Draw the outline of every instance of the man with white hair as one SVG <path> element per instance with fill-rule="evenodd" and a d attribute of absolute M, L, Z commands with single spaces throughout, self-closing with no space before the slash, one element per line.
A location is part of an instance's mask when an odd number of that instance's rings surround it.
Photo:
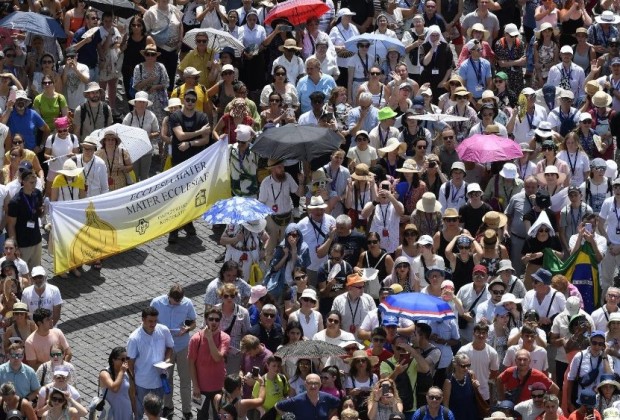
<path fill-rule="evenodd" d="M 358 106 L 349 111 L 347 123 L 351 136 L 355 136 L 359 130 L 363 130 L 369 133 L 379 124 L 378 113 L 378 109 L 372 105 L 373 99 L 371 92 L 362 92 L 358 98 Z M 351 147 L 355 146 L 354 142 L 352 142 Z"/>
<path fill-rule="evenodd" d="M 620 301 L 620 288 L 613 286 L 608 288 L 605 298 L 605 304 L 601 307 L 592 312 L 591 318 L 594 326 L 593 329 L 598 330 L 607 330 L 607 326 L 610 321 L 611 314 L 616 313 L 620 314 L 618 304 Z"/>
<path fill-rule="evenodd" d="M 565 136 L 579 124 L 580 113 L 578 109 L 572 106 L 574 102 L 575 97 L 573 92 L 566 89 L 561 89 L 559 96 L 559 105 L 550 111 L 548 115 L 548 120 L 551 124 L 553 130 L 558 132 L 563 136 Z"/>

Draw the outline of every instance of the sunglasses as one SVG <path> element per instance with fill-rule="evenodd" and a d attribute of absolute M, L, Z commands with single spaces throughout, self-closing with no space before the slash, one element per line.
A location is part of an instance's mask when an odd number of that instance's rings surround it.
<path fill-rule="evenodd" d="M 460 367 L 466 369 L 470 368 L 471 367 L 471 363 L 467 364 L 459 364 Z"/>
<path fill-rule="evenodd" d="M 442 398 L 442 396 L 432 395 L 427 395 L 427 397 L 429 400 L 436 401 L 440 401 Z"/>
<path fill-rule="evenodd" d="M 276 316 L 276 314 L 272 313 L 262 313 L 263 316 L 267 318 L 275 318 Z"/>
<path fill-rule="evenodd" d="M 306 279 L 307 275 L 299 275 L 301 276 L 296 276 L 295 275 L 294 280 L 299 281 Z"/>
<path fill-rule="evenodd" d="M 371 75 L 376 76 L 380 76 L 381 74 L 381 72 L 370 72 Z"/>
<path fill-rule="evenodd" d="M 377 244 L 380 242 L 377 240 L 368 240 L 367 243 L 369 245 Z"/>
<path fill-rule="evenodd" d="M 298 237 L 298 234 L 296 233 L 289 233 L 288 236 L 294 237 Z"/>
<path fill-rule="evenodd" d="M 231 299 L 236 297 L 236 294 L 224 294 L 221 296 L 225 299 L 229 299 L 229 298 Z"/>
<path fill-rule="evenodd" d="M 594 346 L 605 347 L 605 345 L 606 345 L 604 341 L 591 341 L 591 346 Z"/>
<path fill-rule="evenodd" d="M 414 232 L 405 232 L 404 235 L 406 237 L 415 237 L 418 235 Z"/>
<path fill-rule="evenodd" d="M 358 47 L 361 48 L 369 48 L 370 46 L 370 44 L 358 44 Z"/>
<path fill-rule="evenodd" d="M 360 138 L 356 138 L 356 142 L 364 142 L 369 141 L 369 139 L 365 137 L 358 137 Z"/>
<path fill-rule="evenodd" d="M 416 146 L 416 149 L 422 150 L 420 149 L 426 149 L 426 146 L 424 145 L 420 146 Z"/>
<path fill-rule="evenodd" d="M 588 119 L 581 121 L 582 123 L 587 124 L 591 124 L 592 122 L 592 120 L 591 119 Z"/>
<path fill-rule="evenodd" d="M 190 103 L 196 103 L 197 101 L 197 99 L 195 98 L 185 98 L 185 102 Z"/>
<path fill-rule="evenodd" d="M 493 290 L 491 291 L 493 295 L 502 295 L 504 294 L 504 290 Z"/>
<path fill-rule="evenodd" d="M 456 222 L 460 219 L 457 217 L 447 217 L 443 219 L 447 222 Z"/>
<path fill-rule="evenodd" d="M 443 136 L 443 138 L 442 136 L 443 140 L 453 140 L 454 138 L 454 136 Z"/>
<path fill-rule="evenodd" d="M 206 319 L 210 322 L 220 322 L 220 318 L 218 317 L 210 317 Z"/>
<path fill-rule="evenodd" d="M 17 145 L 25 143 L 22 141 L 13 141 L 13 143 L 12 141 L 13 145 Z"/>
<path fill-rule="evenodd" d="M 409 268 L 409 264 L 405 264 L 401 263 L 396 266 L 396 269 L 407 268 Z"/>
<path fill-rule="evenodd" d="M 277 99 L 270 99 L 269 102 L 272 103 L 280 103 L 281 101 L 282 100 L 275 98 Z"/>
<path fill-rule="evenodd" d="M 51 81 L 45 81 L 47 82 L 42 82 L 42 85 L 45 86 L 49 86 L 55 84 Z"/>
<path fill-rule="evenodd" d="M 227 70 L 227 71 L 222 72 L 222 75 L 226 76 L 229 75 L 233 75 L 234 73 L 234 71 Z"/>
<path fill-rule="evenodd" d="M 209 40 L 203 39 L 200 40 L 196 39 L 196 43 L 199 44 L 206 44 L 208 41 Z"/>
<path fill-rule="evenodd" d="M 531 393 L 531 397 L 534 398 L 543 398 L 545 395 L 545 393 L 535 393 L 537 394 Z"/>
<path fill-rule="evenodd" d="M 144 54 L 147 57 L 156 57 L 157 55 L 157 53 L 153 52 L 148 52 Z"/>
<path fill-rule="evenodd" d="M 328 318 L 328 320 L 327 318 L 328 323 L 334 324 L 338 324 L 341 322 L 337 319 Z"/>
<path fill-rule="evenodd" d="M 12 358 L 18 359 L 22 359 L 24 356 L 24 354 L 22 353 L 11 353 L 10 356 Z"/>
<path fill-rule="evenodd" d="M 52 397 L 50 400 L 53 402 L 58 403 L 64 403 L 66 400 L 63 398 Z"/>
<path fill-rule="evenodd" d="M 54 352 L 50 353 L 50 356 L 53 357 L 62 357 L 63 355 L 63 353 L 61 352 Z"/>

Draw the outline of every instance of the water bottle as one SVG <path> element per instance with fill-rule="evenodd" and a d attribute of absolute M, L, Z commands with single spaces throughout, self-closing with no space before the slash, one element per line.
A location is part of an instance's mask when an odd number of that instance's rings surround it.
<path fill-rule="evenodd" d="M 167 379 L 167 375 L 164 373 L 163 373 L 160 375 L 162 387 L 164 391 L 165 394 L 170 394 L 171 392 L 171 390 Z"/>

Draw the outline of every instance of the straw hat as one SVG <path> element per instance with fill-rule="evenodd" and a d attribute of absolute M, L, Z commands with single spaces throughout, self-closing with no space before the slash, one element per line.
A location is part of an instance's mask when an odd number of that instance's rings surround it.
<path fill-rule="evenodd" d="M 63 167 L 62 169 L 57 171 L 59 173 L 66 176 L 71 177 L 75 177 L 79 175 L 79 174 L 83 172 L 84 168 L 78 168 L 76 162 L 71 159 L 69 159 L 64 162 Z"/>
<path fill-rule="evenodd" d="M 102 91 L 101 87 L 100 87 L 99 83 L 95 82 L 89 82 L 86 87 L 86 88 L 83 93 L 85 94 L 98 91 Z M 18 93 L 19 95 L 19 90 Z"/>
<path fill-rule="evenodd" d="M 383 157 L 386 154 L 398 150 L 398 154 L 404 154 L 407 148 L 407 143 L 401 142 L 396 138 L 393 137 L 388 139 L 384 147 L 377 150 L 379 156 Z"/>
<path fill-rule="evenodd" d="M 266 169 L 271 169 L 284 163 L 284 161 L 280 159 L 268 159 L 267 165 Z"/>
<path fill-rule="evenodd" d="M 369 170 L 368 164 L 360 163 L 355 166 L 355 170 L 353 174 L 351 174 L 351 178 L 358 181 L 371 181 L 375 180 L 373 175 Z"/>
<path fill-rule="evenodd" d="M 312 173 L 311 184 L 312 184 L 331 181 L 331 180 L 326 174 L 322 168 L 321 168 L 313 172 Z"/>
<path fill-rule="evenodd" d="M 470 40 L 472 37 L 472 32 L 474 31 L 478 31 L 483 33 L 483 40 L 488 40 L 490 33 L 489 31 L 485 29 L 483 24 L 481 23 L 476 23 L 469 28 L 467 30 L 467 36 Z"/>
<path fill-rule="evenodd" d="M 438 202 L 435 196 L 432 192 L 427 192 L 423 194 L 421 201 L 420 199 L 416 204 L 416 210 L 428 213 L 432 213 L 440 211 L 442 207 L 441 203 Z"/>
<path fill-rule="evenodd" d="M 103 147 L 104 145 L 106 136 L 114 136 L 116 139 L 116 143 L 117 145 L 120 144 L 121 140 L 116 131 L 112 129 L 109 129 L 105 131 L 104 134 L 100 140 L 100 143 Z"/>
<path fill-rule="evenodd" d="M 420 170 L 418 166 L 415 161 L 415 160 L 411 159 L 407 159 L 401 168 L 396 169 L 397 172 L 404 173 L 420 173 Z"/>
<path fill-rule="evenodd" d="M 128 103 L 134 106 L 136 102 L 141 102 L 139 101 L 145 102 L 147 103 L 147 107 L 152 105 L 153 103 L 148 98 L 148 93 L 144 91 L 137 91 L 135 95 L 134 99 L 129 100 Z"/>
<path fill-rule="evenodd" d="M 356 360 L 357 359 L 368 359 L 371 365 L 372 366 L 374 366 L 379 362 L 379 358 L 376 356 L 369 356 L 366 352 L 365 350 L 356 350 L 351 357 L 345 359 L 346 363 L 350 364 Z"/>
<path fill-rule="evenodd" d="M 592 80 L 588 82 L 587 82 L 585 86 L 585 90 L 587 94 L 587 95 L 592 96 L 594 95 L 601 90 L 601 86 L 599 84 L 596 80 Z"/>
<path fill-rule="evenodd" d="M 620 23 L 620 17 L 610 10 L 604 10 L 600 15 L 595 17 L 595 21 L 598 23 L 616 25 L 614 24 Z"/>
<path fill-rule="evenodd" d="M 567 175 L 565 173 L 559 172 L 557 166 L 553 165 L 547 165 L 545 169 L 544 173 L 535 174 L 537 179 L 543 186 L 547 184 L 545 176 L 545 174 L 554 174 L 558 175 L 558 179 L 557 183 L 560 185 L 564 183 L 565 180 Z"/>
<path fill-rule="evenodd" d="M 456 96 L 467 96 L 469 100 L 470 98 L 471 100 L 472 95 L 466 88 L 462 87 L 457 87 L 452 94 L 450 99 L 453 101 L 456 101 Z"/>
<path fill-rule="evenodd" d="M 307 205 L 307 209 L 309 210 L 314 209 L 324 209 L 328 207 L 328 205 L 326 204 L 321 196 L 312 196 L 310 202 L 311 203 Z"/>
<path fill-rule="evenodd" d="M 161 54 L 158 50 L 157 52 L 157 47 L 149 44 L 142 50 L 140 52 L 143 56 L 148 52 L 153 53 L 153 52 L 157 54 L 157 56 L 160 56 Z"/>
<path fill-rule="evenodd" d="M 266 219 L 259 219 L 259 220 L 244 222 L 241 223 L 244 228 L 249 231 L 253 233 L 259 233 L 265 230 L 266 224 Z"/>
<path fill-rule="evenodd" d="M 507 222 L 508 218 L 505 214 L 495 211 L 490 211 L 483 216 L 482 221 L 489 229 L 494 229 L 496 230 L 505 226 Z"/>
<path fill-rule="evenodd" d="M 171 107 L 182 106 L 182 103 L 180 98 L 171 98 L 168 100 L 168 104 L 164 109 L 165 111 L 170 112 Z"/>
<path fill-rule="evenodd" d="M 298 47 L 296 43 L 295 39 L 290 38 L 285 40 L 284 44 L 278 47 L 279 51 L 283 52 L 286 50 L 302 51 L 302 48 Z"/>
<path fill-rule="evenodd" d="M 612 99 L 610 95 L 607 93 L 603 91 L 598 91 L 593 95 L 591 100 L 593 105 L 597 107 L 603 108 L 608 106 L 612 103 Z"/>

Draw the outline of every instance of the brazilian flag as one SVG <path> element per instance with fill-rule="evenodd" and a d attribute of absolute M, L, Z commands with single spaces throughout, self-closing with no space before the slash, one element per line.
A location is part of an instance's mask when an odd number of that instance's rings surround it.
<path fill-rule="evenodd" d="M 543 250 L 544 257 L 543 262 L 543 266 L 554 274 L 562 274 L 567 277 L 568 281 L 577 287 L 582 296 L 584 304 L 584 310 L 590 313 L 598 308 L 601 303 L 601 294 L 598 267 L 594 251 L 589 243 L 585 242 L 577 253 L 573 254 L 565 261 L 557 257 L 549 247 Z"/>

